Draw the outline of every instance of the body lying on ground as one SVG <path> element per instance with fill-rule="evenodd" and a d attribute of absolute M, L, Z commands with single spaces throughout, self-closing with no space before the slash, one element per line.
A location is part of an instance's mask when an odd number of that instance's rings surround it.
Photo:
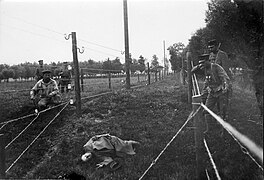
<path fill-rule="evenodd" d="M 84 145 L 84 149 L 86 153 L 82 155 L 82 159 L 83 161 L 87 161 L 94 157 L 98 158 L 101 162 L 96 166 L 100 168 L 109 164 L 112 165 L 117 165 L 116 161 L 114 159 L 117 157 L 121 158 L 125 156 L 126 154 L 130 155 L 134 155 L 136 154 L 136 150 L 139 144 L 139 142 L 131 140 L 123 140 L 115 136 L 114 136 L 107 134 L 101 134 L 103 135 L 98 135 L 94 136 Z"/>

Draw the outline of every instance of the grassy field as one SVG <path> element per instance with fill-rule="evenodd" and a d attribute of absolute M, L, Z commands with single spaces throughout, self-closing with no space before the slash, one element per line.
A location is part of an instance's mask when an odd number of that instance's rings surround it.
<path fill-rule="evenodd" d="M 145 87 L 129 91 L 123 90 L 89 101 L 83 101 L 82 106 L 82 114 L 81 118 L 77 118 L 74 114 L 75 107 L 69 106 L 59 117 L 34 144 L 28 151 L 7 174 L 8 178 L 42 179 L 45 178 L 54 179 L 65 173 L 73 171 L 83 175 L 88 179 L 95 180 L 103 179 L 128 180 L 138 179 L 162 150 L 183 124 L 191 111 L 191 107 L 187 102 L 186 87 L 178 85 L 178 77 L 172 76 L 162 81 L 157 82 Z M 181 180 L 186 179 L 191 180 L 195 178 L 195 153 L 193 123 L 191 120 L 146 175 L 144 179 L 155 180 L 161 179 L 170 180 L 174 179 Z M 208 144 L 219 172 L 222 179 L 234 180 L 251 179 L 256 180 L 263 179 L 263 173 L 250 158 L 246 155 L 232 138 L 226 134 L 222 138 L 216 134 L 207 138 Z M 96 169 L 95 162 L 88 163 L 80 160 L 81 155 L 84 153 L 83 146 L 92 136 L 104 133 L 109 133 L 126 140 L 130 139 L 139 141 L 142 145 L 136 155 L 132 156 L 128 156 L 120 160 L 122 163 L 122 168 L 113 172 L 108 168 Z M 241 132 L 249 137 L 263 148 L 263 132 L 262 119 L 259 114 L 252 92 L 245 92 L 235 87 L 228 121 Z M 7 151 L 7 164 L 8 166 L 25 146 L 32 141 L 32 136 L 38 128 L 33 128 Z M 40 121 L 34 123 L 35 127 L 42 129 L 47 123 L 59 110 L 59 109 L 42 116 Z M 205 155 L 207 169 L 211 179 L 215 179 L 214 169 Z M 23 128 L 27 123 L 22 121 L 19 125 L 6 127 L 5 131 L 10 133 L 10 128 Z M 89 94 L 89 87 L 84 91 Z M 10 139 L 15 135 L 9 134 Z"/>
<path fill-rule="evenodd" d="M 19 82 L 0 83 L 0 87 L 1 91 L 0 96 L 0 118 L 1 116 L 0 122 L 6 121 L 6 120 L 15 118 L 23 116 L 28 114 L 34 112 L 33 107 L 34 106 L 30 98 L 29 94 L 30 90 L 34 85 L 36 81 L 25 81 Z M 84 91 L 80 93 L 82 97 L 85 97 L 103 92 L 109 91 L 109 82 L 108 78 L 100 78 L 96 79 L 84 79 Z M 121 81 L 126 79 L 124 78 L 112 78 L 111 81 L 112 90 L 116 90 L 120 89 L 124 87 L 124 83 Z M 139 79 L 136 75 L 135 77 L 131 77 L 131 86 L 142 84 L 145 80 L 145 76 L 140 76 Z M 72 91 L 67 94 L 62 94 L 63 101 L 67 101 L 70 97 L 74 98 L 76 92 Z M 151 82 L 155 81 L 154 80 L 153 75 L 151 78 Z M 73 80 L 71 84 L 74 84 Z"/>

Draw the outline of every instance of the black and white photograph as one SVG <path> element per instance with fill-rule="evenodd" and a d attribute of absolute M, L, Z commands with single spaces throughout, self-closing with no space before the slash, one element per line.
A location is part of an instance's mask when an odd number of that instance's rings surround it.
<path fill-rule="evenodd" d="M 54 179 L 79 180 L 263 180 L 263 146 L 264 38 L 264 0 L 0 0 L 0 179 Z"/>

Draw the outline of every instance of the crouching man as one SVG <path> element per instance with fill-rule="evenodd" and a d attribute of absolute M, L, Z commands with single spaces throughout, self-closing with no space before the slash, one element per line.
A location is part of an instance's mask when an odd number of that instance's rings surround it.
<path fill-rule="evenodd" d="M 59 104 L 61 102 L 61 98 L 59 94 L 59 91 L 57 83 L 55 80 L 51 79 L 51 71 L 49 70 L 46 70 L 42 71 L 43 75 L 43 79 L 39 80 L 34 86 L 30 92 L 30 96 L 31 100 L 33 100 L 35 104 L 37 104 L 39 110 L 42 110 L 50 106 L 51 105 Z"/>
<path fill-rule="evenodd" d="M 107 134 L 101 134 L 103 135 L 98 135 L 94 136 L 84 145 L 84 149 L 86 153 L 80 158 L 84 161 L 88 161 L 89 160 L 93 157 L 98 159 L 100 163 L 97 164 L 97 168 L 100 168 L 109 165 L 110 169 L 112 170 L 116 170 L 121 167 L 121 165 L 119 161 L 118 163 L 118 158 L 123 158 L 125 154 L 132 155 L 136 154 L 136 150 L 137 150 L 139 146 L 139 142 L 138 142 L 131 140 L 123 140 L 115 136 L 114 136 Z"/>

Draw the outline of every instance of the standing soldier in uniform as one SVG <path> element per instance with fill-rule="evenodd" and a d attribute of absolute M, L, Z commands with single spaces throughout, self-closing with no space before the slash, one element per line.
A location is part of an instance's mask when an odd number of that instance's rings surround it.
<path fill-rule="evenodd" d="M 63 92 L 64 94 L 64 89 L 66 89 L 67 94 L 69 90 L 68 85 L 71 84 L 71 73 L 69 69 L 68 71 L 68 64 L 69 63 L 65 62 L 63 64 L 63 69 L 61 73 L 59 73 L 60 78 L 59 83 L 60 89 L 62 94 Z"/>
<path fill-rule="evenodd" d="M 44 69 L 43 64 L 43 60 L 39 60 L 38 63 L 39 61 L 39 66 L 36 70 L 35 77 L 36 81 L 38 81 L 43 78 L 43 76 L 42 72 Z"/>
<path fill-rule="evenodd" d="M 221 44 L 222 43 L 218 43 L 215 39 L 208 41 L 209 56 L 209 60 L 214 63 L 216 63 L 223 67 L 230 79 L 231 77 L 231 73 L 229 69 L 230 65 L 229 58 L 228 60 L 228 55 L 223 51 L 219 49 Z"/>
<path fill-rule="evenodd" d="M 217 103 L 218 102 L 220 101 L 220 112 L 219 112 L 223 119 L 226 119 L 225 114 L 226 116 L 224 109 L 225 108 L 228 101 L 226 94 L 227 92 L 230 79 L 225 71 L 219 64 L 210 62 L 208 57 L 210 56 L 208 55 L 202 55 L 205 59 L 199 62 L 201 63 L 199 64 L 192 69 L 192 72 L 196 73 L 199 69 L 200 70 L 204 71 L 205 77 L 205 83 L 204 90 L 205 90 L 201 97 L 206 96 L 207 96 L 205 100 L 205 104 L 209 109 L 214 110 Z M 211 116 L 206 110 L 205 114 L 205 118 L 207 126 L 207 128 L 206 132 L 212 131 L 212 128 L 214 124 L 215 124 L 211 118 Z"/>
<path fill-rule="evenodd" d="M 223 108 L 225 115 L 226 117 L 227 115 L 227 109 L 229 105 L 231 97 L 232 97 L 232 85 L 231 83 L 232 79 L 232 75 L 229 69 L 230 67 L 230 62 L 228 58 L 228 55 L 223 51 L 219 49 L 221 44 L 222 43 L 218 43 L 215 39 L 208 41 L 208 48 L 210 53 L 209 60 L 210 61 L 214 63 L 216 63 L 223 67 L 223 68 L 227 74 L 230 79 L 228 86 L 227 92 L 226 94 L 228 102 L 227 101 L 226 107 Z M 218 110 L 220 110 L 220 105 L 221 107 L 220 102 L 216 105 L 218 106 Z"/>

